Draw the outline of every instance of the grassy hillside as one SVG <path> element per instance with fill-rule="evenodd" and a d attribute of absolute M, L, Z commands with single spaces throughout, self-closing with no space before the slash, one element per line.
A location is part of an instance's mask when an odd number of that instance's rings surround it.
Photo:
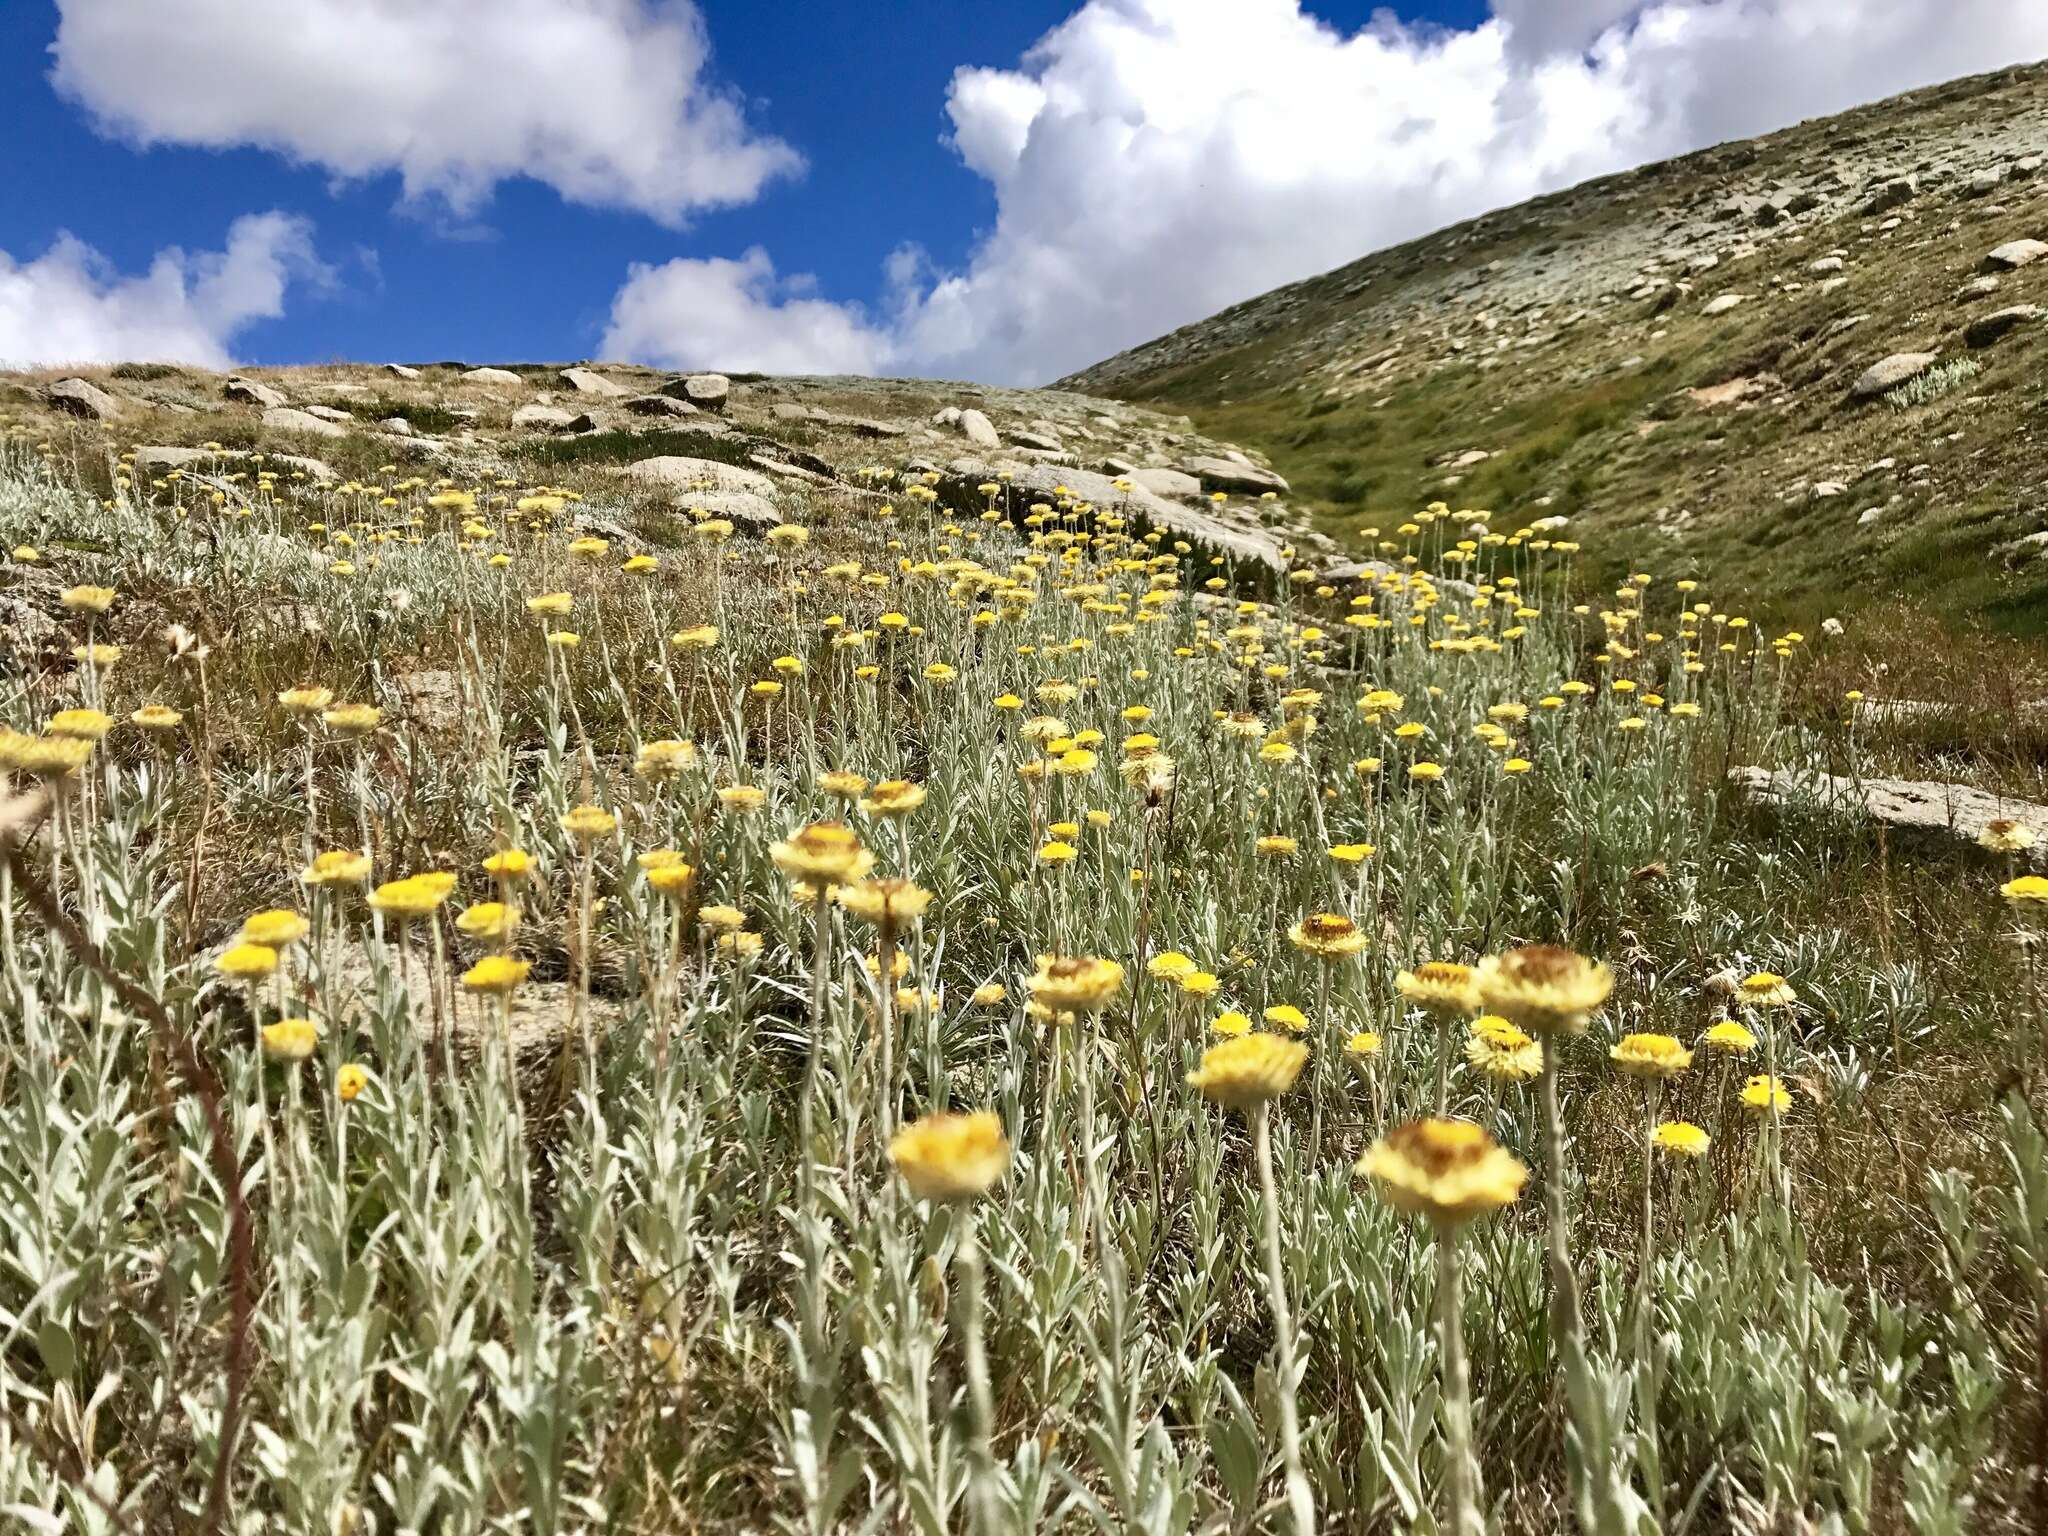
<path fill-rule="evenodd" d="M 1366 547 L 1429 501 L 1493 510 L 1505 521 L 1567 513 L 1586 535 L 1652 529 L 1658 538 L 1603 541 L 1666 569 L 1711 573 L 1762 611 L 1844 611 L 1911 592 L 1945 613 L 2032 635 L 2048 626 L 2048 565 L 2025 539 L 2043 528 L 2041 452 L 2048 328 L 2025 317 L 1990 344 L 1971 345 L 1970 327 L 1998 311 L 2045 302 L 2048 261 L 1996 272 L 1985 257 L 2011 241 L 2048 235 L 2048 72 L 2037 66 L 1978 77 L 1595 182 L 1455 227 L 1251 301 L 1076 374 L 1062 385 L 1186 411 L 1203 431 L 1267 453 L 1326 531 Z M 1902 352 L 1939 354 L 1928 374 L 1894 395 L 1853 400 L 1851 386 L 1876 361 Z"/>

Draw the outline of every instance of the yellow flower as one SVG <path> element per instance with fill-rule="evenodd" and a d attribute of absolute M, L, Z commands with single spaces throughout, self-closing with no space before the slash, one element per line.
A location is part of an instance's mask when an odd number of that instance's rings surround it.
<path fill-rule="evenodd" d="M 267 978 L 275 973 L 278 967 L 279 958 L 275 948 L 255 943 L 237 943 L 220 955 L 215 962 L 216 969 L 223 975 L 235 980 L 251 982 Z"/>
<path fill-rule="evenodd" d="M 2001 885 L 2001 894 L 2009 901 L 2018 906 L 2036 906 L 2048 904 L 2048 877 L 2026 874 Z"/>
<path fill-rule="evenodd" d="M 2004 818 L 1988 821 L 1978 836 L 1977 843 L 1988 851 L 2007 854 L 2022 852 L 2034 846 L 2036 839 L 2032 830 L 2023 823 Z"/>
<path fill-rule="evenodd" d="M 1407 773 L 1412 781 L 1433 782 L 1441 780 L 1444 775 L 1442 766 L 1432 761 L 1424 760 L 1412 764 Z"/>
<path fill-rule="evenodd" d="M 978 1007 L 992 1007 L 1002 1004 L 1007 998 L 1007 989 L 1001 983 L 988 983 L 976 988 L 970 1000 Z"/>
<path fill-rule="evenodd" d="M 60 601 L 64 609 L 98 615 L 106 613 L 116 596 L 115 589 L 81 584 L 68 589 L 61 594 Z"/>
<path fill-rule="evenodd" d="M 1352 1034 L 1345 1043 L 1344 1049 L 1346 1056 L 1356 1062 L 1362 1062 L 1378 1056 L 1383 1048 L 1382 1038 L 1377 1032 L 1363 1031 Z"/>
<path fill-rule="evenodd" d="M 612 833 L 616 826 L 616 816 L 594 804 L 583 804 L 575 807 L 559 819 L 561 828 L 579 843 L 586 846 Z"/>
<path fill-rule="evenodd" d="M 1288 930 L 1288 938 L 1299 949 L 1329 962 L 1357 955 L 1366 945 L 1368 936 L 1350 919 L 1340 914 L 1320 912 L 1306 916 Z"/>
<path fill-rule="evenodd" d="M 809 883 L 814 887 L 843 883 L 862 878 L 873 865 L 873 855 L 864 850 L 852 830 L 834 821 L 805 826 L 785 841 L 773 842 L 769 852 L 777 867 L 790 879 Z"/>
<path fill-rule="evenodd" d="M 746 922 L 745 914 L 737 908 L 721 904 L 701 906 L 698 913 L 699 923 L 715 932 L 726 933 L 735 932 L 743 928 Z"/>
<path fill-rule="evenodd" d="M 761 809 L 765 802 L 765 792 L 755 785 L 736 785 L 720 789 L 717 796 L 725 809 L 736 814 L 745 814 Z"/>
<path fill-rule="evenodd" d="M 580 646 L 581 635 L 574 632 L 557 630 L 547 632 L 544 637 L 546 645 L 559 650 L 572 650 Z"/>
<path fill-rule="evenodd" d="M 1560 947 L 1547 945 L 1527 945 L 1484 960 L 1476 972 L 1481 1003 L 1535 1034 L 1581 1033 L 1591 1013 L 1604 1004 L 1612 992 L 1613 980 L 1609 967 Z"/>
<path fill-rule="evenodd" d="M 525 606 L 528 612 L 538 616 L 557 618 L 568 616 L 573 607 L 574 599 L 572 594 L 565 592 L 557 592 L 526 598 Z"/>
<path fill-rule="evenodd" d="M 867 796 L 860 801 L 862 810 L 871 816 L 894 817 L 907 816 L 925 803 L 927 792 L 923 786 L 906 780 L 886 780 L 875 784 Z"/>
<path fill-rule="evenodd" d="M 671 644 L 677 649 L 697 651 L 708 650 L 718 645 L 721 633 L 715 625 L 703 624 L 687 628 L 672 635 Z"/>
<path fill-rule="evenodd" d="M 1297 840 L 1291 837 L 1280 835 L 1265 835 L 1256 840 L 1255 849 L 1258 854 L 1265 857 L 1282 858 L 1291 857 L 1297 852 L 1298 846 Z"/>
<path fill-rule="evenodd" d="M 1653 1133 L 1653 1145 L 1662 1151 L 1688 1159 L 1695 1159 L 1704 1155 L 1710 1146 L 1710 1137 L 1701 1127 L 1686 1121 L 1669 1121 L 1658 1124 Z"/>
<path fill-rule="evenodd" d="M 100 741 L 113 726 L 112 718 L 99 710 L 88 708 L 74 708 L 57 712 L 49 720 L 46 728 L 49 735 L 89 742 Z"/>
<path fill-rule="evenodd" d="M 1781 1079 L 1770 1075 L 1755 1075 L 1747 1080 L 1741 1094 L 1741 1100 L 1746 1109 L 1756 1114 L 1781 1114 L 1790 1106 L 1790 1096 Z"/>
<path fill-rule="evenodd" d="M 255 913 L 246 919 L 237 937 L 237 942 L 265 946 L 275 949 L 281 949 L 304 938 L 310 930 L 308 920 L 298 912 L 282 909 L 273 909 Z"/>
<path fill-rule="evenodd" d="M 1701 1036 L 1701 1044 L 1713 1053 L 1723 1055 L 1745 1055 L 1756 1047 L 1757 1039 L 1750 1030 L 1737 1021 L 1724 1019 L 1711 1025 Z"/>
<path fill-rule="evenodd" d="M 693 743 L 687 740 L 665 739 L 643 743 L 637 750 L 634 771 L 637 776 L 654 781 L 666 780 L 695 765 L 697 761 L 697 752 Z"/>
<path fill-rule="evenodd" d="M 1631 1033 L 1610 1049 L 1610 1057 L 1621 1070 L 1632 1075 L 1660 1079 L 1675 1077 L 1690 1067 L 1694 1055 L 1672 1036 L 1652 1033 Z"/>
<path fill-rule="evenodd" d="M 1210 1026 L 1213 1033 L 1221 1037 L 1232 1038 L 1249 1034 L 1253 1028 L 1253 1021 L 1243 1012 L 1235 1010 L 1226 1010 L 1215 1017 Z"/>
<path fill-rule="evenodd" d="M 145 730 L 164 731 L 176 729 L 182 722 L 184 717 L 178 710 L 159 704 L 150 704 L 137 709 L 130 716 L 132 723 Z"/>
<path fill-rule="evenodd" d="M 1452 1016 L 1476 1013 L 1480 1005 L 1476 973 L 1473 967 L 1454 962 L 1430 961 L 1397 973 L 1396 988 L 1406 1000 L 1433 1013 Z"/>
<path fill-rule="evenodd" d="M 1309 1028 L 1309 1018 L 1297 1007 L 1289 1003 L 1265 1007 L 1262 1016 L 1266 1022 L 1296 1034 L 1306 1033 Z"/>
<path fill-rule="evenodd" d="M 1011 1150 L 997 1115 L 984 1111 L 970 1114 L 932 1113 L 905 1127 L 893 1137 L 887 1153 L 915 1197 L 938 1202 L 968 1201 L 985 1193 L 1008 1171 Z"/>
<path fill-rule="evenodd" d="M 1365 843 L 1335 844 L 1329 849 L 1329 855 L 1334 862 L 1357 865 L 1373 855 L 1376 850 L 1374 845 Z"/>
<path fill-rule="evenodd" d="M 1506 1019 L 1493 1015 L 1487 1015 L 1473 1021 L 1465 1050 L 1466 1060 L 1483 1075 L 1495 1082 L 1527 1082 L 1540 1075 L 1543 1063 L 1542 1048 L 1524 1031 Z"/>
<path fill-rule="evenodd" d="M 317 1048 L 318 1033 L 313 1021 L 305 1018 L 286 1018 L 261 1027 L 261 1045 L 264 1056 L 271 1061 L 298 1062 L 308 1059 Z"/>
<path fill-rule="evenodd" d="M 1178 951 L 1168 950 L 1153 956 L 1147 962 L 1147 974 L 1154 979 L 1176 981 L 1198 969 L 1196 963 L 1188 956 Z"/>
<path fill-rule="evenodd" d="M 332 887 L 364 884 L 371 872 L 371 858 L 353 850 L 335 850 L 319 853 L 301 873 L 301 882 L 309 886 Z"/>
<path fill-rule="evenodd" d="M 453 890 L 454 876 L 435 872 L 406 877 L 379 885 L 369 896 L 371 908 L 402 921 L 412 920 L 432 915 Z"/>
<path fill-rule="evenodd" d="M 1229 1108 L 1248 1111 L 1288 1092 L 1309 1056 L 1307 1045 L 1270 1034 L 1252 1033 L 1221 1041 L 1205 1050 L 1199 1068 L 1187 1075 L 1187 1082 L 1210 1099 Z"/>
<path fill-rule="evenodd" d="M 381 722 L 381 710 L 374 706 L 359 704 L 336 706 L 323 712 L 322 719 L 327 726 L 338 734 L 348 737 L 359 736 L 375 730 Z"/>
<path fill-rule="evenodd" d="M 1055 866 L 1070 862 L 1077 857 L 1078 850 L 1070 843 L 1058 840 L 1051 840 L 1042 845 L 1038 850 L 1037 857 L 1041 863 Z"/>
<path fill-rule="evenodd" d="M 531 962 L 505 955 L 491 955 L 483 958 L 463 973 L 462 982 L 467 991 L 484 995 L 507 996 L 525 981 L 531 968 Z"/>
<path fill-rule="evenodd" d="M 820 775 L 817 786 L 825 793 L 839 798 L 851 800 L 860 796 L 867 790 L 868 782 L 862 775 L 847 770 L 836 770 Z"/>
<path fill-rule="evenodd" d="M 721 934 L 717 942 L 717 948 L 721 958 L 730 962 L 737 963 L 756 958 L 765 946 L 762 935 L 750 932 L 735 931 Z"/>
<path fill-rule="evenodd" d="M 337 1096 L 344 1104 L 353 1102 L 360 1094 L 368 1082 L 368 1075 L 365 1069 L 356 1063 L 343 1064 L 336 1074 L 335 1089 Z"/>
<path fill-rule="evenodd" d="M 1477 1124 L 1430 1118 L 1399 1126 L 1375 1142 L 1357 1168 L 1372 1177 L 1383 1198 L 1403 1212 L 1425 1215 L 1441 1227 L 1453 1227 L 1514 1202 L 1527 1178 L 1527 1168 Z"/>
<path fill-rule="evenodd" d="M 1769 972 L 1757 972 L 1743 979 L 1739 985 L 1739 996 L 1744 1005 L 1757 1008 L 1770 1007 L 1787 1007 L 1796 1002 L 1796 994 L 1783 977 Z"/>
<path fill-rule="evenodd" d="M 522 879 L 530 873 L 533 861 L 530 855 L 520 849 L 508 848 L 487 857 L 481 863 L 481 868 L 496 879 L 507 882 Z"/>
<path fill-rule="evenodd" d="M 931 893 L 906 879 L 899 878 L 862 879 L 839 890 L 839 901 L 843 908 L 852 915 L 873 923 L 885 932 L 893 932 L 902 924 L 922 917 L 929 908 Z"/>
<path fill-rule="evenodd" d="M 72 651 L 73 661 L 80 665 L 91 665 L 98 668 L 109 668 L 119 661 L 123 652 L 120 646 L 106 644 L 73 646 Z"/>
<path fill-rule="evenodd" d="M 459 931 L 473 939 L 501 942 L 509 937 L 520 921 L 519 910 L 497 901 L 487 901 L 467 907 L 457 917 L 456 926 Z"/>
<path fill-rule="evenodd" d="M 1048 955 L 1040 957 L 1038 970 L 1027 983 L 1034 999 L 1052 1009 L 1078 1014 L 1098 1012 L 1105 1008 L 1122 988 L 1124 968 L 1112 960 L 1085 957 L 1057 957 Z"/>
<path fill-rule="evenodd" d="M 1191 996 L 1205 998 L 1213 995 L 1222 988 L 1220 978 L 1212 972 L 1198 969 L 1178 977 L 1175 983 L 1181 991 Z"/>

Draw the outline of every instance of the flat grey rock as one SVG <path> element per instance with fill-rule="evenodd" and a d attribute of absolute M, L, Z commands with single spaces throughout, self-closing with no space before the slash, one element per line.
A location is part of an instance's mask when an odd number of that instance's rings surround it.
<path fill-rule="evenodd" d="M 766 498 L 775 495 L 776 487 L 766 474 L 703 458 L 669 455 L 640 460 L 626 467 L 624 473 L 642 484 L 673 492 L 690 504 L 702 504 L 698 498 L 706 492 L 742 492 Z"/>
<path fill-rule="evenodd" d="M 578 367 L 561 370 L 558 378 L 564 386 L 578 393 L 599 398 L 623 398 L 629 394 L 628 390 L 590 369 Z"/>
<path fill-rule="evenodd" d="M 1289 490 L 1288 482 L 1276 473 L 1237 459 L 1193 455 L 1182 462 L 1181 469 L 1198 479 L 1205 491 L 1220 491 L 1257 495 L 1270 491 L 1282 495 Z"/>
<path fill-rule="evenodd" d="M 422 376 L 420 369 L 396 363 L 386 363 L 383 368 L 387 374 L 405 380 L 419 380 Z"/>
<path fill-rule="evenodd" d="M 954 508 L 978 510 L 987 503 L 978 486 L 996 479 L 999 468 L 1013 468 L 1012 483 L 1019 501 L 1051 500 L 1057 487 L 1064 486 L 1073 498 L 1104 508 L 1117 507 L 1136 524 L 1138 534 L 1151 528 L 1276 575 L 1286 569 L 1279 540 L 1264 531 L 1236 527 L 1207 512 L 1177 503 L 1136 485 L 1128 494 L 1117 490 L 1110 476 L 1083 469 L 1031 463 L 1013 465 L 971 457 L 952 460 L 941 473 L 940 492 Z"/>
<path fill-rule="evenodd" d="M 464 371 L 460 376 L 463 380 L 477 384 L 492 386 L 519 386 L 525 382 L 518 374 L 506 369 L 491 367 L 480 367 Z"/>
<path fill-rule="evenodd" d="M 1202 496 L 1202 485 L 1197 477 L 1179 470 L 1163 467 L 1149 467 L 1126 471 L 1125 477 L 1138 486 L 1158 496 L 1172 499 L 1193 500 Z"/>
<path fill-rule="evenodd" d="M 989 418 L 979 410 L 969 409 L 960 412 L 955 423 L 958 430 L 969 442 L 983 448 L 994 449 L 1000 447 L 1001 440 Z"/>
<path fill-rule="evenodd" d="M 1938 358 L 1935 353 L 1896 353 L 1882 359 L 1869 367 L 1855 380 L 1850 391 L 1852 398 L 1867 399 L 1883 394 L 1925 372 Z"/>
<path fill-rule="evenodd" d="M 2037 239 L 2023 238 L 2003 244 L 1989 251 L 1982 262 L 1986 271 L 2008 271 L 2020 269 L 2048 254 L 2048 243 Z"/>
<path fill-rule="evenodd" d="M 287 406 L 289 400 L 281 391 L 257 381 L 238 377 L 229 379 L 223 389 L 223 398 L 266 408 L 278 408 Z"/>
<path fill-rule="evenodd" d="M 265 409 L 262 415 L 263 426 L 274 430 L 299 432 L 328 437 L 339 438 L 347 435 L 345 428 L 334 422 L 308 412 L 288 407 Z"/>
<path fill-rule="evenodd" d="M 1969 324 L 1964 333 L 1966 342 L 1971 348 L 1980 348 L 1992 345 L 2018 326 L 2029 324 L 2039 318 L 2043 312 L 2039 305 L 2023 304 L 2011 306 L 1980 316 Z"/>
<path fill-rule="evenodd" d="M 512 414 L 511 425 L 516 429 L 532 431 L 537 430 L 545 431 L 567 429 L 575 419 L 573 413 L 559 407 L 535 404 L 518 407 Z"/>
<path fill-rule="evenodd" d="M 120 415 L 124 404 L 116 397 L 84 379 L 73 377 L 55 382 L 45 392 L 45 399 L 55 409 L 87 419 L 106 420 Z"/>
<path fill-rule="evenodd" d="M 698 408 L 687 401 L 658 394 L 648 394 L 628 398 L 623 407 L 634 415 L 677 418 L 698 415 Z"/>
<path fill-rule="evenodd" d="M 1740 766 L 1729 769 L 1730 783 L 1759 802 L 1782 808 L 1802 805 L 1859 815 L 1892 828 L 1935 835 L 1972 844 L 1993 820 L 2013 821 L 2031 829 L 2040 843 L 2048 847 L 2048 806 L 1996 795 L 1968 786 L 1945 782 L 1835 776 L 1819 772 Z"/>

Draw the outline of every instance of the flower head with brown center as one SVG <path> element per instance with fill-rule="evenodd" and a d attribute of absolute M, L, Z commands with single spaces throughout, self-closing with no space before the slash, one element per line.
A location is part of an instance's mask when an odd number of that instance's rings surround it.
<path fill-rule="evenodd" d="M 1355 956 L 1366 946 L 1366 934 L 1349 918 L 1337 913 L 1317 912 L 1306 916 L 1288 930 L 1288 937 L 1297 949 L 1327 961 L 1334 961 Z"/>
<path fill-rule="evenodd" d="M 1210 1099 L 1229 1108 L 1249 1111 L 1289 1091 L 1310 1054 L 1307 1045 L 1272 1034 L 1253 1033 L 1225 1039 L 1205 1050 L 1199 1068 L 1187 1075 L 1187 1081 Z"/>
<path fill-rule="evenodd" d="M 1392 1130 L 1375 1143 L 1358 1165 L 1359 1171 L 1372 1177 L 1381 1196 L 1401 1211 L 1427 1216 L 1439 1226 L 1452 1227 L 1514 1202 L 1527 1178 L 1527 1168 L 1476 1123 L 1431 1118 L 1415 1121 Z"/>
<path fill-rule="evenodd" d="M 1558 946 L 1530 944 L 1484 960 L 1476 972 L 1480 1000 L 1488 1009 L 1506 1017 L 1535 1035 L 1578 1033 L 1584 1029 L 1589 1018 L 1611 996 L 1613 980 L 1609 967 Z"/>
<path fill-rule="evenodd" d="M 1691 1064 L 1694 1055 L 1673 1036 L 1652 1033 L 1631 1033 L 1610 1049 L 1610 1056 L 1620 1070 L 1631 1075 L 1654 1079 L 1666 1079 L 1682 1074 Z"/>
<path fill-rule="evenodd" d="M 1011 1149 L 997 1115 L 986 1111 L 968 1114 L 932 1113 L 901 1129 L 890 1142 L 888 1157 L 917 1198 L 939 1202 L 966 1201 L 986 1193 L 1008 1170 Z"/>
<path fill-rule="evenodd" d="M 1476 973 L 1473 967 L 1456 962 L 1430 961 L 1396 974 L 1396 988 L 1406 1000 L 1430 1012 L 1448 1016 L 1463 1016 L 1476 1013 L 1480 1005 Z"/>
<path fill-rule="evenodd" d="M 1029 990 L 1036 1001 L 1055 1011 L 1079 1014 L 1096 1013 L 1107 1007 L 1121 989 L 1124 978 L 1124 968 L 1115 961 L 1086 957 L 1062 957 L 1046 955 L 1040 957 L 1037 971 L 1028 981 Z"/>

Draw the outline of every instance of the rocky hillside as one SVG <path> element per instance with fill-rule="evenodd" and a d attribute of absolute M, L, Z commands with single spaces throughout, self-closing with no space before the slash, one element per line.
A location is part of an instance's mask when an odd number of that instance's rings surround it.
<path fill-rule="evenodd" d="M 1429 501 L 1494 510 L 1502 523 L 1564 513 L 1608 561 L 1711 574 L 1737 586 L 1756 608 L 1810 616 L 1906 595 L 2025 634 L 2048 629 L 2048 469 L 2041 452 L 2048 355 L 2048 67 L 2034 66 L 1960 81 L 1588 184 L 1457 226 L 1250 301 L 1060 381 L 1066 387 L 1187 412 L 1205 432 L 1268 452 L 1322 528 L 1363 550 Z"/>
<path fill-rule="evenodd" d="M 467 487 L 549 485 L 582 495 L 581 522 L 657 548 L 671 542 L 685 508 L 721 515 L 755 534 L 816 502 L 878 505 L 902 493 L 901 476 L 927 475 L 941 501 L 965 513 L 987 508 L 986 483 L 1005 482 L 1016 513 L 1063 490 L 1075 501 L 1122 505 L 1135 522 L 1220 556 L 1253 583 L 1270 583 L 1299 535 L 1301 559 L 1331 562 L 1338 549 L 1328 538 L 1291 525 L 1287 503 L 1261 497 L 1286 484 L 1248 456 L 1202 437 L 1185 417 L 1063 391 L 1022 391 L 926 381 L 670 374 L 607 364 L 486 366 L 452 363 L 318 366 L 226 373 L 147 363 L 81 371 L 0 374 L 0 435 L 64 461 L 105 496 L 123 479 L 160 494 L 168 478 L 198 479 L 232 501 L 262 476 L 378 487 L 415 477 Z M 8 629 L 8 581 L 0 564 L 0 634 Z"/>

